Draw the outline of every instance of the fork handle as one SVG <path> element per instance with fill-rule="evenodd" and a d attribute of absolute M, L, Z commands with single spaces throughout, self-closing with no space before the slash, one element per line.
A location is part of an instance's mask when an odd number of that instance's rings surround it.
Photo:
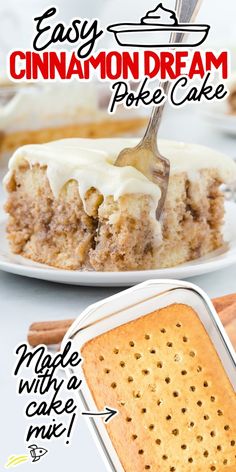
<path fill-rule="evenodd" d="M 155 153 L 158 151 L 157 146 L 157 135 L 160 125 L 165 106 L 166 100 L 161 106 L 157 107 L 153 107 L 147 128 L 143 137 L 142 142 L 142 146 L 143 144 L 147 145 L 152 148 Z M 160 84 L 165 94 L 167 95 L 170 87 L 170 83 L 171 82 L 167 81 Z"/>
<path fill-rule="evenodd" d="M 156 153 L 158 152 L 157 139 L 157 135 L 160 125 L 163 113 L 165 107 L 166 101 L 159 107 L 153 107 L 151 114 L 146 131 L 141 142 L 141 145 L 145 145 L 149 147 Z M 178 17 L 180 17 L 183 9 L 183 0 L 176 0 L 175 5 L 175 10 Z M 170 81 L 160 83 L 160 85 L 166 95 L 167 95 L 170 87 Z M 171 33 L 170 39 L 170 43 L 173 43 L 176 39 L 178 33 Z M 195 1 L 197 0 L 192 0 Z"/>
<path fill-rule="evenodd" d="M 153 108 L 146 131 L 143 138 L 141 142 L 143 146 L 144 145 L 151 147 L 155 153 L 158 151 L 157 142 L 157 135 L 160 125 L 162 117 L 166 102 L 166 100 L 161 106 Z M 179 23 L 190 23 L 190 21 L 194 21 L 199 10 L 202 0 L 176 0 L 175 10 L 179 19 Z M 178 33 L 172 33 L 170 39 L 170 44 L 174 42 L 178 42 L 179 43 L 183 42 L 184 34 Z M 160 85 L 166 95 L 167 95 L 170 87 L 170 82 L 166 81 L 161 83 Z"/>

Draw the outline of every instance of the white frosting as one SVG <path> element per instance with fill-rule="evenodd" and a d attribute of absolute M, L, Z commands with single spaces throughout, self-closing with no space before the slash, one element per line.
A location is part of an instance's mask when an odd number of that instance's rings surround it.
<path fill-rule="evenodd" d="M 98 101 L 98 96 L 94 84 L 90 84 L 73 81 L 69 83 L 53 83 L 22 85 L 16 85 L 11 83 L 7 87 L 6 83 L 1 89 L 0 98 L 0 131 L 9 132 L 31 129 L 44 128 L 65 124 L 76 123 L 79 121 L 98 120 L 105 113 L 99 110 Z M 13 96 L 8 101 L 7 96 L 12 93 Z"/>
<path fill-rule="evenodd" d="M 83 201 L 88 190 L 92 187 L 96 188 L 102 195 L 106 196 L 113 195 L 116 201 L 121 195 L 129 193 L 139 193 L 150 194 L 157 202 L 160 196 L 160 190 L 155 184 L 151 182 L 141 173 L 133 167 L 116 167 L 113 164 L 120 150 L 123 148 L 127 141 L 120 139 L 100 139 L 96 140 L 75 138 L 71 139 L 61 140 L 41 145 L 27 145 L 20 148 L 15 152 L 9 163 L 9 172 L 5 179 L 8 180 L 12 172 L 19 164 L 22 160 L 26 160 L 32 165 L 37 163 L 47 166 L 47 174 L 51 188 L 55 196 L 58 196 L 61 189 L 66 182 L 71 179 L 76 179 L 79 183 L 79 187 L 80 195 Z"/>
<path fill-rule="evenodd" d="M 135 168 L 129 166 L 123 167 L 117 167 L 113 165 L 120 151 L 126 147 L 132 147 L 138 143 L 138 139 L 117 138 L 109 139 L 82 139 L 76 138 L 56 141 L 40 145 L 27 145 L 20 148 L 15 152 L 9 162 L 9 171 L 4 180 L 5 184 L 11 177 L 12 173 L 24 159 L 32 165 L 36 163 L 47 166 L 47 174 L 53 194 L 57 197 L 62 187 L 68 180 L 73 179 L 78 181 L 80 194 L 83 201 L 88 190 L 92 187 L 96 188 L 104 196 L 113 195 L 115 200 L 124 194 L 135 193 L 149 194 L 153 199 L 156 205 L 160 196 L 160 189 Z M 228 183 L 236 179 L 236 165 L 232 159 L 215 151 L 202 146 L 175 142 L 171 141 L 159 140 L 159 147 L 162 154 L 170 160 L 171 175 L 183 172 L 187 172 L 190 179 L 197 178 L 200 169 L 213 168 L 217 170 L 223 182 Z"/>
<path fill-rule="evenodd" d="M 141 19 L 142 23 L 146 24 L 167 25 L 175 25 L 177 24 L 177 20 L 176 16 L 174 12 L 163 7 L 162 3 L 160 3 L 155 9 L 147 12 L 146 16 Z"/>

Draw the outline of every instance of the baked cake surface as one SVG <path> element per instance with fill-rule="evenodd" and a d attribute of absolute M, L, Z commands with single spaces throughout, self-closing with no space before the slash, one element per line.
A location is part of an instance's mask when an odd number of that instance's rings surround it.
<path fill-rule="evenodd" d="M 214 471 L 219 472 L 236 470 L 236 399 L 235 394 L 213 345 L 198 316 L 190 306 L 174 304 L 154 312 L 109 331 L 86 343 L 82 348 L 83 366 L 85 377 L 98 409 L 103 409 L 105 404 L 120 411 L 107 426 L 108 433 L 119 457 L 125 472 L 139 472 L 149 470 L 155 472 L 201 472 Z"/>
<path fill-rule="evenodd" d="M 138 140 L 126 139 L 68 139 L 40 145 L 25 146 L 16 151 L 11 160 L 5 182 L 9 197 L 5 209 L 9 213 L 8 236 L 12 251 L 34 260 L 56 267 L 68 269 L 91 269 L 99 271 L 118 271 L 152 269 L 174 266 L 202 256 L 223 245 L 222 228 L 224 213 L 224 199 L 219 185 L 236 180 L 236 165 L 231 159 L 204 147 L 165 141 L 160 141 L 161 153 L 170 159 L 171 172 L 167 196 L 161 222 L 156 221 L 155 213 L 160 195 L 160 188 L 133 167 L 115 167 L 114 161 L 121 150 L 126 147 L 134 146 Z"/>

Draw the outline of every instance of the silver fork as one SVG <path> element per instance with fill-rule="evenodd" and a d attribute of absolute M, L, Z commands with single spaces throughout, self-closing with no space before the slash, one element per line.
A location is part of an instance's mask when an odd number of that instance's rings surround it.
<path fill-rule="evenodd" d="M 170 168 L 169 160 L 159 152 L 157 141 L 157 136 L 166 102 L 166 100 L 162 106 L 153 108 L 147 128 L 143 137 L 139 144 L 133 148 L 126 148 L 121 151 L 115 162 L 115 166 L 133 166 L 145 175 L 150 180 L 157 184 L 161 191 L 161 196 L 159 200 L 156 212 L 156 217 L 158 221 L 161 216 L 165 203 L 169 180 Z M 176 0 L 176 11 L 179 19 L 179 23 L 188 23 L 194 21 L 203 0 Z M 184 35 L 180 33 L 173 33 L 170 38 L 170 44 L 174 42 L 183 43 Z M 160 84 L 166 96 L 170 86 L 170 82 L 167 81 Z"/>

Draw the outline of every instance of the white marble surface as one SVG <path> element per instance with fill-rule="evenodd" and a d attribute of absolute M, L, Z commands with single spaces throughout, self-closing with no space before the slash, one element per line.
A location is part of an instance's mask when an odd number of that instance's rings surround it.
<path fill-rule="evenodd" d="M 52 320 L 76 317 L 89 304 L 117 292 L 119 289 L 93 288 L 84 288 L 60 285 L 38 281 L 0 272 L 0 314 L 1 318 L 0 341 L 0 371 L 1 399 L 0 406 L 1 430 L 1 467 L 8 455 L 15 453 L 24 454 L 25 450 L 23 439 L 25 428 L 25 421 L 23 417 L 23 407 L 26 399 L 16 397 L 15 390 L 16 386 L 11 374 L 14 362 L 14 349 L 17 344 L 25 340 L 29 324 L 36 320 Z M 106 471 L 103 462 L 97 451 L 83 418 L 80 418 L 73 437 L 71 446 L 65 447 L 63 441 L 52 442 L 49 447 L 50 453 L 35 466 L 39 471 L 48 472 L 53 469 L 62 472 L 69 467 L 70 472 L 89 472 L 93 471 L 100 472 Z M 208 145 L 236 157 L 236 140 L 218 133 L 206 125 L 197 111 L 198 107 L 190 107 L 177 112 L 172 110 L 167 111 L 161 131 L 162 137 L 191 141 Z M 221 295 L 236 291 L 236 265 L 231 268 L 191 279 L 208 293 L 212 297 Z M 19 466 L 22 472 L 26 471 L 31 467 L 31 463 L 26 463 Z"/>

